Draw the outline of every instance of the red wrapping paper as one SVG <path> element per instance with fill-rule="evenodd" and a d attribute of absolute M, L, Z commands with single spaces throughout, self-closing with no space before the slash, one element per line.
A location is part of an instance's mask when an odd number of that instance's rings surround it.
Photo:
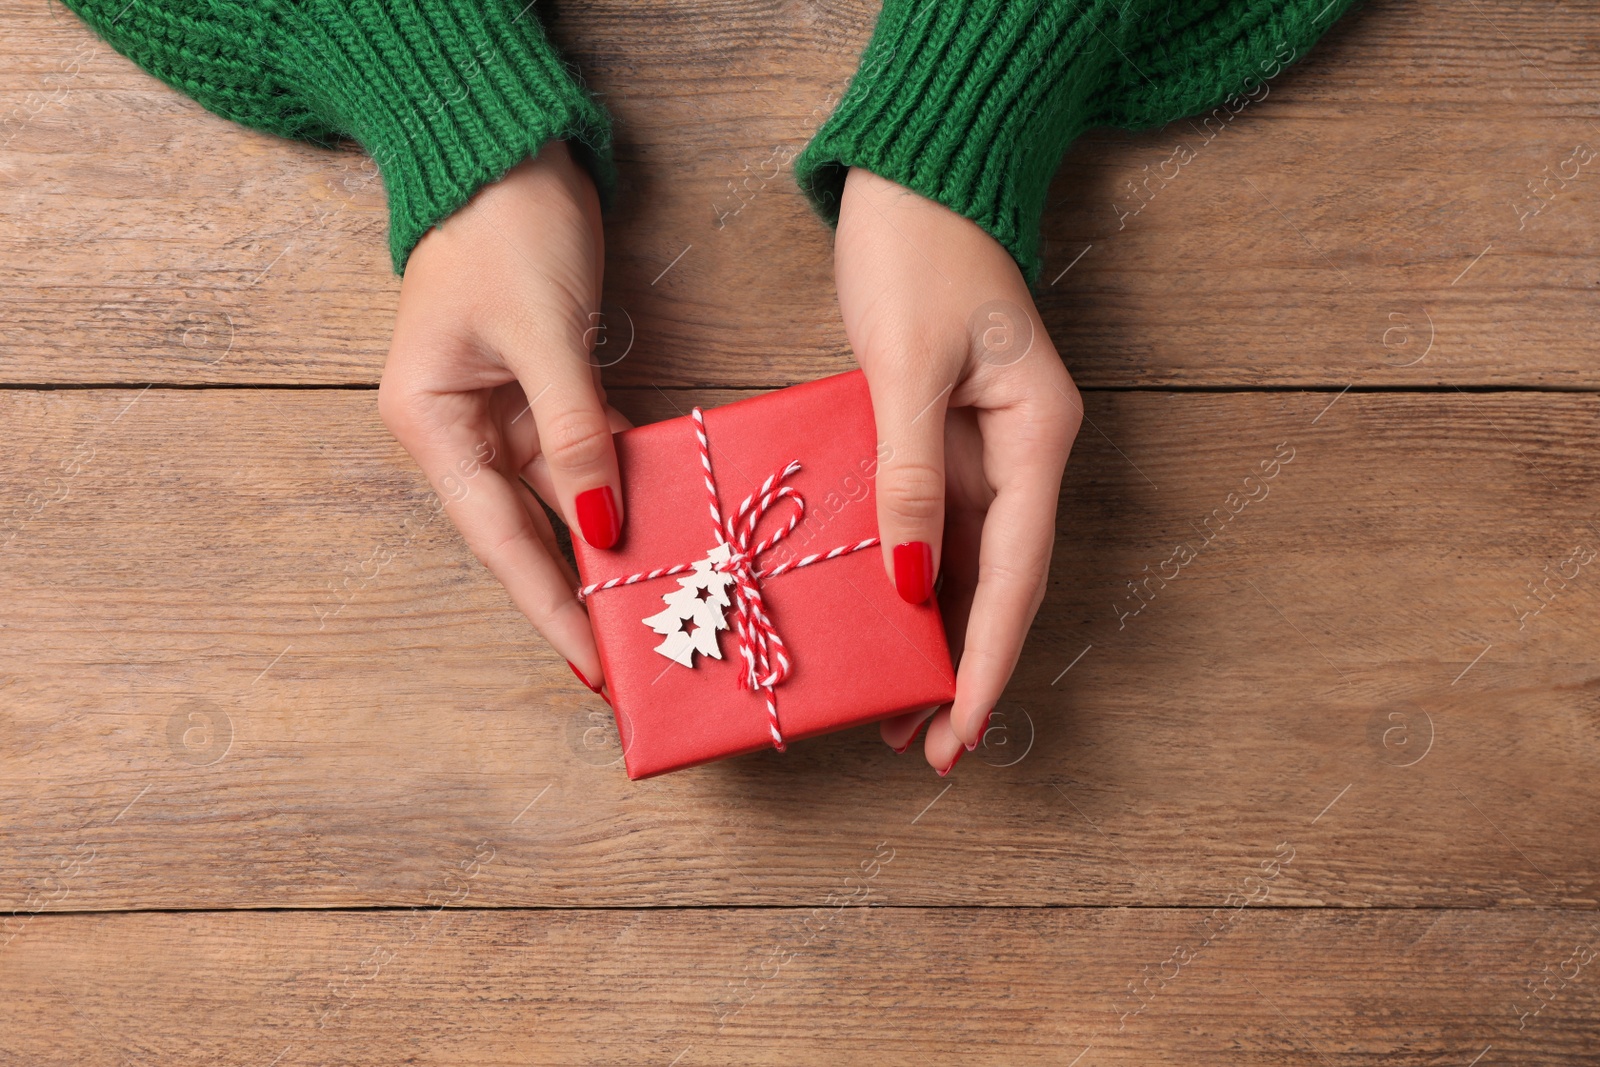
<path fill-rule="evenodd" d="M 785 572 L 761 583 L 766 609 L 792 660 L 792 674 L 775 689 L 780 725 L 786 744 L 953 700 L 954 675 L 937 606 L 908 604 L 899 597 L 884 569 L 882 549 L 874 547 Z M 881 459 L 866 381 L 854 371 L 705 411 L 704 417 L 724 520 L 770 475 L 797 458 L 803 467 L 786 481 L 806 502 L 805 516 L 794 531 L 756 561 L 758 568 L 877 536 L 874 478 Z M 662 638 L 641 620 L 664 610 L 663 595 L 678 588 L 676 577 L 666 577 L 594 592 L 587 600 L 630 778 L 637 779 L 772 747 L 764 693 L 739 687 L 743 663 L 729 608 L 730 629 L 718 634 L 721 660 L 697 654 L 690 670 L 653 651 Z M 584 585 L 701 559 L 716 545 L 694 425 L 686 416 L 616 434 L 625 510 L 624 535 L 611 550 L 599 550 L 572 539 Z M 787 523 L 795 504 L 784 499 L 771 508 L 755 533 L 757 542 Z"/>

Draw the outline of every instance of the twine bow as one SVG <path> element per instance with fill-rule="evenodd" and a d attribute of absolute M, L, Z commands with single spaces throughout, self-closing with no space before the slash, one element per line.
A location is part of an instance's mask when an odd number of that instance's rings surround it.
<path fill-rule="evenodd" d="M 785 481 L 802 468 L 797 459 L 768 477 L 757 491 L 749 495 L 726 521 L 722 516 L 702 410 L 696 406 L 691 413 L 699 448 L 716 547 L 729 546 L 729 558 L 712 569 L 733 576 L 734 629 L 745 666 L 739 674 L 739 688 L 763 691 L 769 716 L 769 729 L 775 749 L 782 752 L 786 747 L 779 723 L 775 689 L 792 674 L 792 660 L 764 607 L 762 582 L 799 568 L 879 545 L 877 536 L 759 569 L 756 559 L 789 535 L 798 525 L 805 512 L 804 498 Z M 676 575 L 693 570 L 694 561 L 583 586 L 576 594 L 581 601 L 600 591 Z M 786 524 L 752 547 L 755 531 L 768 510 L 787 497 L 796 505 Z"/>

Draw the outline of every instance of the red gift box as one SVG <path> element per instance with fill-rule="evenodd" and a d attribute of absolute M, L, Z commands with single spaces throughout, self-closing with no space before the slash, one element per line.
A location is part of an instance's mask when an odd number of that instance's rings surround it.
<path fill-rule="evenodd" d="M 874 484 L 880 454 L 866 381 L 853 371 L 687 416 L 621 432 L 615 437 L 625 504 L 623 539 L 606 551 L 572 540 L 630 777 L 638 779 L 854 726 L 954 700 L 954 675 L 937 606 L 908 604 L 899 597 L 885 571 L 877 530 Z M 669 625 L 697 599 L 723 609 L 727 629 L 703 629 L 717 612 Z M 711 517 L 714 485 L 720 526 Z"/>

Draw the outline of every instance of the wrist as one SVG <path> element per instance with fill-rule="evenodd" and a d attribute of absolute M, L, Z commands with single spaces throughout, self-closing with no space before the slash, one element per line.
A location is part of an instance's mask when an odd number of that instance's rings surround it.
<path fill-rule="evenodd" d="M 795 162 L 796 179 L 820 215 L 837 223 L 848 169 L 863 167 L 916 191 L 975 223 L 1006 248 L 1028 280 L 1037 277 L 1039 226 L 1051 176 L 1067 145 L 1097 120 L 1126 28 L 1118 6 L 1101 0 L 1077 0 L 1041 5 L 1015 0 L 953 0 L 929 6 L 920 0 L 885 0 L 874 34 L 842 101 Z"/>

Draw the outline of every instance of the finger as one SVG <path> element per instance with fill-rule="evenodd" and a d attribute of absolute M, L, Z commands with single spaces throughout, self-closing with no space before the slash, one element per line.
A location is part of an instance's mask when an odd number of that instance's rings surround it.
<path fill-rule="evenodd" d="M 571 588 L 576 589 L 579 583 L 575 573 L 562 552 L 553 527 L 541 503 L 533 491 L 520 478 L 513 481 L 519 499 L 523 505 L 545 550 L 556 563 Z"/>
<path fill-rule="evenodd" d="M 414 458 L 443 501 L 445 509 L 473 552 L 506 588 L 515 605 L 593 689 L 604 681 L 588 617 L 555 555 L 547 547 L 514 482 L 493 465 L 505 449 L 502 436 L 480 401 L 467 394 L 410 392 L 399 386 L 380 396 L 380 408 L 386 424 Z"/>
<path fill-rule="evenodd" d="M 618 410 L 608 405 L 606 410 L 609 426 L 613 434 L 633 428 L 632 422 Z"/>
<path fill-rule="evenodd" d="M 909 603 L 922 604 L 930 599 L 939 564 L 944 516 L 944 429 L 946 409 L 954 381 L 939 377 L 938 360 L 922 359 L 908 351 L 904 357 L 884 359 L 875 357 L 865 362 L 878 436 L 886 447 L 876 478 L 876 498 L 879 530 L 887 571 L 899 595 Z"/>
<path fill-rule="evenodd" d="M 491 401 L 491 419 L 499 426 L 505 446 L 505 462 L 496 464 L 516 490 L 546 550 L 569 579 L 569 584 L 576 587 L 577 579 L 563 552 L 537 490 L 527 483 L 528 473 L 538 459 L 538 441 L 530 406 L 519 383 L 514 381 L 493 391 Z M 549 486 L 548 472 L 545 472 L 544 483 Z"/>
<path fill-rule="evenodd" d="M 513 484 L 518 496 L 531 520 L 545 550 L 558 567 L 570 590 L 576 590 L 579 584 L 577 576 L 561 549 L 553 527 L 538 497 L 521 479 L 514 479 Z M 569 659 L 568 665 L 579 680 L 610 706 L 612 702 L 605 690 L 605 681 L 597 657 L 594 662 L 593 670 L 586 674 L 576 661 Z"/>
<path fill-rule="evenodd" d="M 981 546 L 982 515 L 963 515 L 956 521 L 946 523 L 945 546 L 941 585 L 938 592 L 938 601 L 954 666 L 959 669 L 967 633 L 971 610 L 977 587 L 978 563 Z"/>
<path fill-rule="evenodd" d="M 953 664 L 959 667 L 972 601 L 976 589 L 983 520 L 994 494 L 983 474 L 983 445 L 974 408 L 955 408 L 948 413 L 946 427 L 946 509 L 938 600 Z"/>
<path fill-rule="evenodd" d="M 1026 634 L 1044 594 L 1055 534 L 1055 518 L 1062 472 L 1080 416 L 1069 407 L 1066 393 L 1050 388 L 1042 399 L 1035 393 L 1007 408 L 980 415 L 985 442 L 985 469 L 997 492 L 985 518 L 979 551 L 978 580 L 969 616 L 957 682 L 952 722 L 966 745 L 975 748 L 1017 662 Z"/>
<path fill-rule="evenodd" d="M 598 303 L 599 264 L 588 278 L 556 271 L 555 276 L 526 261 L 530 271 L 526 306 L 519 305 L 516 313 L 498 316 L 482 328 L 480 339 L 484 347 L 513 372 L 527 398 L 527 413 L 537 430 L 538 453 L 548 467 L 552 504 L 582 540 L 595 548 L 612 548 L 620 538 L 624 520 L 623 499 L 607 409 L 590 356 L 594 338 L 593 317 L 585 308 Z M 598 233 L 583 236 L 598 243 Z"/>
<path fill-rule="evenodd" d="M 530 449 L 532 456 L 519 471 L 539 498 L 556 510 L 560 509 L 559 500 L 548 462 L 538 447 L 536 432 Z M 624 415 L 609 406 L 606 410 L 609 429 L 613 435 L 624 430 L 632 428 L 632 424 Z M 532 419 L 526 420 L 531 425 Z"/>
<path fill-rule="evenodd" d="M 512 484 L 530 518 L 545 550 L 560 570 L 569 588 L 575 590 L 578 586 L 578 579 L 571 565 L 562 552 L 554 530 L 542 504 L 532 490 L 520 479 L 513 479 Z M 597 681 L 593 681 L 570 659 L 568 665 L 581 682 L 604 700 L 609 706 L 612 702 L 604 689 L 604 679 L 597 666 L 593 674 Z"/>
<path fill-rule="evenodd" d="M 577 530 L 587 544 L 600 549 L 612 548 L 620 538 L 623 524 L 623 501 L 610 421 L 587 364 L 576 358 L 542 359 L 530 376 L 527 361 L 513 357 L 510 361 L 532 399 L 531 406 L 539 437 L 539 454 L 548 470 L 552 495 L 570 528 Z M 543 384 L 530 383 L 530 379 L 545 378 Z"/>
<path fill-rule="evenodd" d="M 944 705 L 929 722 L 924 745 L 925 756 L 929 764 L 943 777 L 949 774 L 966 750 L 961 738 L 956 735 L 952 725 L 952 710 L 950 705 Z"/>
<path fill-rule="evenodd" d="M 929 720 L 938 709 L 938 705 L 904 714 L 880 722 L 880 737 L 898 754 L 903 753 L 909 748 L 923 724 Z"/>
<path fill-rule="evenodd" d="M 494 424 L 501 428 L 511 469 L 520 469 L 538 454 L 538 436 L 531 406 L 520 384 L 513 380 L 491 392 L 490 416 Z"/>

